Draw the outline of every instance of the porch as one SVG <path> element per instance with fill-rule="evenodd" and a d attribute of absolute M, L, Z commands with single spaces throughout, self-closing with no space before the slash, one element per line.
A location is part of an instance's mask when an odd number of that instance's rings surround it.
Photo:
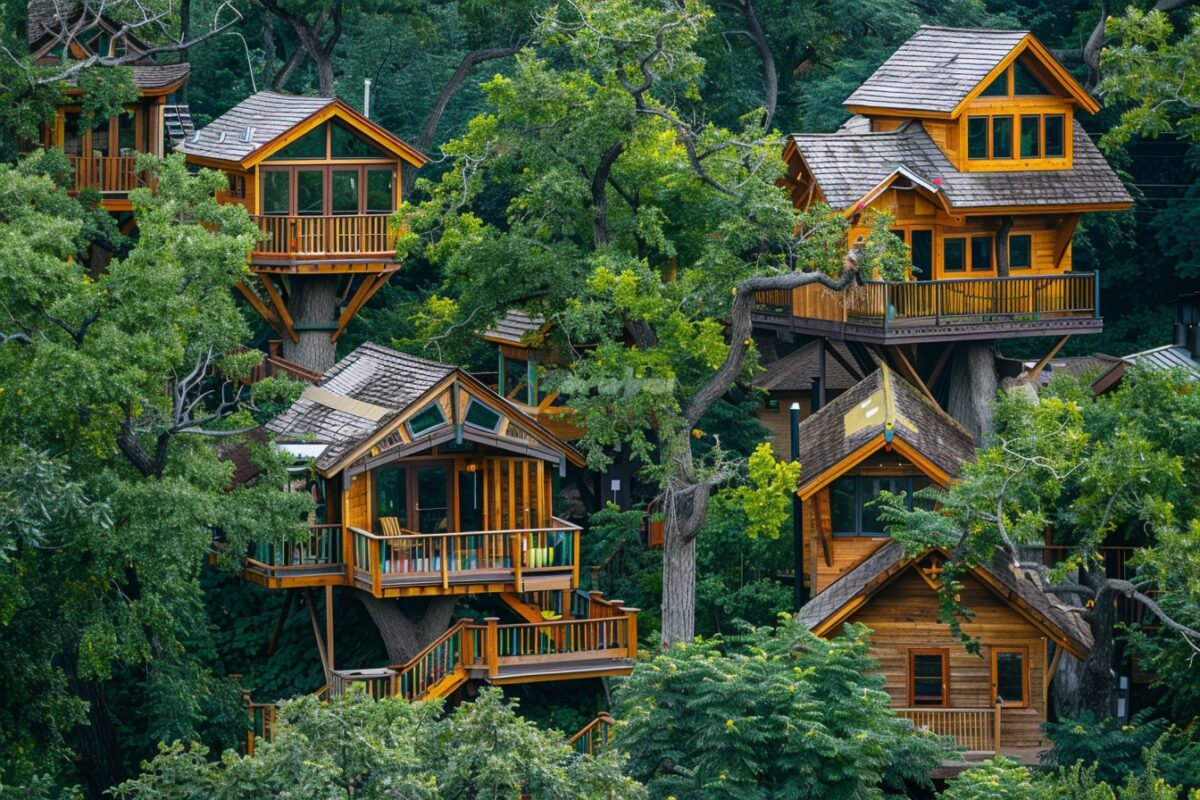
<path fill-rule="evenodd" d="M 1099 282 L 1097 273 L 1057 274 L 899 282 L 871 281 L 837 292 L 819 284 L 757 293 L 754 316 L 756 326 L 879 344 L 917 343 L 951 337 L 962 340 L 1099 332 L 1103 326 L 1099 308 Z"/>
<path fill-rule="evenodd" d="M 256 245 L 251 255 L 252 263 L 291 263 L 299 259 L 346 259 L 391 261 L 395 253 L 395 232 L 391 226 L 392 213 L 372 213 L 366 214 L 323 215 L 260 215 L 251 217 L 266 238 Z"/>

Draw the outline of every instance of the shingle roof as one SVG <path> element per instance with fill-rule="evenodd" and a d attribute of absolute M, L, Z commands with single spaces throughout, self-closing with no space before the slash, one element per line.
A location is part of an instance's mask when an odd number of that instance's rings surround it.
<path fill-rule="evenodd" d="M 509 309 L 504 317 L 499 320 L 490 328 L 486 330 L 484 336 L 490 340 L 498 340 L 514 344 L 522 344 L 526 335 L 540 331 L 545 324 L 545 320 L 539 315 L 531 315 L 519 309 Z"/>
<path fill-rule="evenodd" d="M 872 593 L 886 583 L 890 577 L 923 558 L 925 554 L 915 558 L 906 557 L 903 545 L 894 540 L 880 548 L 809 601 L 798 613 L 803 623 L 811 630 L 827 621 L 858 596 Z M 990 563 L 975 567 L 981 578 L 989 578 L 1017 596 L 1054 629 L 1069 637 L 1077 650 L 1084 652 L 1090 649 L 1093 641 L 1090 630 L 1077 613 L 1043 590 L 1036 575 L 1016 568 L 1003 554 L 997 553 Z"/>
<path fill-rule="evenodd" d="M 814 340 L 765 366 L 765 370 L 754 379 L 754 387 L 768 391 L 806 391 L 811 388 L 812 378 L 818 375 L 819 343 Z M 825 389 L 839 391 L 848 389 L 856 383 L 856 378 L 846 371 L 834 357 L 826 353 L 826 380 Z M 852 363 L 851 356 L 844 343 L 830 340 L 828 347 L 836 350 L 847 362 Z"/>
<path fill-rule="evenodd" d="M 964 209 L 1015 206 L 1045 206 L 1097 204 L 1131 204 L 1132 198 L 1078 121 L 1073 126 L 1073 168 L 1068 170 L 1024 170 L 1016 172 L 959 172 L 928 135 L 920 121 L 911 121 L 892 131 L 872 133 L 795 134 L 791 137 L 829 205 L 841 211 L 850 208 L 902 167 L 931 184 L 940 183 L 939 189 L 953 208 Z"/>
<path fill-rule="evenodd" d="M 1123 360 L 1131 364 L 1140 364 L 1162 370 L 1175 369 L 1182 369 L 1187 371 L 1193 379 L 1200 379 L 1200 362 L 1196 361 L 1185 347 L 1166 345 L 1125 356 Z"/>
<path fill-rule="evenodd" d="M 348 453 L 457 369 L 453 367 L 395 351 L 372 343 L 361 345 L 326 372 L 316 386 L 308 388 L 291 407 L 267 423 L 266 428 L 282 437 L 307 440 L 329 446 L 316 460 L 317 468 L 324 470 L 335 465 Z"/>
<path fill-rule="evenodd" d="M 801 490 L 828 470 L 887 430 L 918 451 L 951 477 L 959 474 L 961 464 L 974 458 L 974 443 L 972 437 L 955 419 L 932 403 L 910 384 L 884 366 L 801 422 L 800 428 Z"/>
<path fill-rule="evenodd" d="M 27 5 L 27 41 L 31 47 L 37 43 L 45 36 L 57 34 L 59 27 L 59 17 L 54 0 L 31 0 Z M 73 3 L 61 3 L 66 17 L 71 19 L 77 12 L 77 5 Z"/>
<path fill-rule="evenodd" d="M 952 28 L 923 26 L 897 50 L 861 85 L 844 101 L 845 105 L 949 113 L 1028 35 L 1028 31 Z"/>
<path fill-rule="evenodd" d="M 245 99 L 177 146 L 176 150 L 191 155 L 223 161 L 240 162 L 268 143 L 323 109 L 336 102 L 336 98 L 295 96 L 268 91 L 261 91 Z M 248 141 L 243 139 L 249 129 Z"/>

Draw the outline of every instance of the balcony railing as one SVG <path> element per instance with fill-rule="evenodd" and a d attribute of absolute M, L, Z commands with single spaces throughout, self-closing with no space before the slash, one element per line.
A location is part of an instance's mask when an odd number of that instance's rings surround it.
<path fill-rule="evenodd" d="M 788 313 L 795 317 L 877 329 L 885 333 L 906 328 L 981 323 L 1016 323 L 1060 319 L 1099 318 L 1098 281 L 1095 273 L 1070 273 L 1066 274 L 895 282 L 871 281 L 838 292 L 816 283 L 801 286 L 789 292 L 777 290 L 756 294 L 756 304 L 761 313 Z"/>
<path fill-rule="evenodd" d="M 73 187 L 75 191 L 87 188 L 94 188 L 103 193 L 127 193 L 141 186 L 147 185 L 148 175 L 135 169 L 135 158 L 130 156 L 81 156 L 73 155 L 68 157 L 74 170 Z"/>
<path fill-rule="evenodd" d="M 268 573 L 276 577 L 286 577 L 289 573 L 299 575 L 342 570 L 341 524 L 309 525 L 309 537 L 298 542 L 284 541 L 257 542 L 253 545 L 246 563 L 248 569 Z"/>
<path fill-rule="evenodd" d="M 355 215 L 310 216 L 278 216 L 266 215 L 253 217 L 259 228 L 267 237 L 256 246 L 253 255 L 280 258 L 292 257 L 389 256 L 394 252 L 394 235 L 390 226 L 391 214 L 359 214 Z"/>
<path fill-rule="evenodd" d="M 912 721 L 915 728 L 929 731 L 936 734 L 953 738 L 958 746 L 969 752 L 998 752 L 997 744 L 1001 741 L 1001 705 L 993 708 L 895 708 L 896 715 Z"/>
<path fill-rule="evenodd" d="M 580 527 L 556 518 L 554 527 L 519 530 L 479 531 L 433 534 L 406 532 L 398 536 L 378 534 L 355 527 L 348 528 L 353 538 L 353 580 L 378 594 L 388 586 L 440 585 L 447 590 L 451 584 L 502 581 L 515 583 L 518 592 L 523 591 L 526 580 L 544 575 L 570 575 L 576 584 Z"/>

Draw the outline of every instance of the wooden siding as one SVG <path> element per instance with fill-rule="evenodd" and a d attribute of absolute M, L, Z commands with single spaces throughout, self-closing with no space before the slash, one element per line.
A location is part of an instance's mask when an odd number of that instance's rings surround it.
<path fill-rule="evenodd" d="M 372 481 L 369 474 L 364 474 L 351 479 L 350 484 L 346 492 L 347 497 L 345 525 L 366 528 L 370 528 L 372 523 L 370 505 L 370 498 Z"/>
<path fill-rule="evenodd" d="M 908 707 L 908 649 L 913 648 L 946 648 L 949 653 L 949 708 L 990 708 L 994 699 L 991 666 L 991 647 L 1028 647 L 1029 707 L 1007 707 L 1002 710 L 1002 750 L 1043 747 L 1047 744 L 1040 726 L 1046 719 L 1046 701 L 1043 687 L 1046 659 L 1046 643 L 1038 629 L 972 577 L 963 579 L 962 601 L 976 616 L 962 627 L 966 634 L 981 640 L 981 655 L 969 654 L 947 625 L 937 622 L 938 596 L 915 568 L 909 568 L 856 611 L 847 621 L 864 623 L 874 631 L 872 655 L 878 662 L 894 707 Z"/>

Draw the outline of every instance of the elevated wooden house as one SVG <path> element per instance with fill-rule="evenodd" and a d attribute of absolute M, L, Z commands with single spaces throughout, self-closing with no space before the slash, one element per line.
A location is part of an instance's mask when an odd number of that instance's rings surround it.
<path fill-rule="evenodd" d="M 283 339 L 282 357 L 319 374 L 333 365 L 335 343 L 351 319 L 399 268 L 395 260 L 396 216 L 401 206 L 403 166 L 421 167 L 426 157 L 337 98 L 293 96 L 264 91 L 251 96 L 176 146 L 193 165 L 223 170 L 229 177 L 229 188 L 217 199 L 245 206 L 263 233 L 263 240 L 251 255 L 250 267 L 258 279 L 258 286 L 240 286 L 243 295 Z"/>
<path fill-rule="evenodd" d="M 367 343 L 360 346 L 320 377 L 293 405 L 267 425 L 281 447 L 313 465 L 315 476 L 311 490 L 324 501 L 304 543 L 261 542 L 247 555 L 244 577 L 270 589 L 347 586 L 382 599 L 493 594 L 511 608 L 519 623 L 459 624 L 408 665 L 396 665 L 386 671 L 330 671 L 331 680 L 379 682 L 372 690 L 418 697 L 446 694 L 472 677 L 497 683 L 589 677 L 627 673 L 636 647 L 636 611 L 579 591 L 580 527 L 556 516 L 553 504 L 557 482 L 569 463 L 582 466 L 582 456 L 522 410 L 462 370 Z M 436 663 L 450 682 L 417 688 L 404 682 Z"/>
<path fill-rule="evenodd" d="M 63 149 L 74 170 L 69 190 L 94 189 L 101 193 L 103 206 L 111 212 L 128 215 L 132 208 L 127 193 L 146 183 L 147 176 L 135 170 L 136 153 L 164 154 L 175 130 L 181 136 L 191 123 L 186 107 L 168 103 L 170 95 L 182 88 L 189 76 L 189 63 L 160 64 L 148 55 L 133 60 L 129 68 L 139 95 L 137 101 L 125 105 L 125 112 L 86 127 L 81 121 L 82 91 L 72 77 L 65 90 L 66 101 L 53 121 L 42 125 L 39 139 L 22 143 L 23 151 L 39 147 Z M 36 0 L 27 5 L 27 41 L 35 63 L 42 65 L 62 65 L 97 55 L 127 56 L 149 52 L 150 46 L 132 33 L 122 33 L 122 25 L 84 5 Z"/>
<path fill-rule="evenodd" d="M 917 724 L 953 737 L 968 751 L 1001 752 L 1031 759 L 1045 743 L 1041 726 L 1047 719 L 1047 693 L 1062 652 L 1084 659 L 1091 643 L 1088 630 L 1073 613 L 1041 590 L 1037 577 L 1017 573 L 1002 558 L 974 569 L 962 581 L 961 600 L 976 614 L 963 630 L 981 643 L 981 654 L 970 654 L 947 624 L 939 622 L 939 587 L 946 554 L 934 550 L 912 558 L 887 534 L 875 502 L 883 491 L 905 496 L 911 508 L 914 493 L 928 486 L 948 487 L 963 465 L 975 457 L 972 436 L 917 389 L 884 366 L 807 418 L 800 426 L 802 473 L 799 483 L 807 580 L 814 597 L 799 611 L 804 622 L 819 635 L 838 635 L 844 623 L 863 622 L 873 630 L 872 644 L 894 706 Z"/>

